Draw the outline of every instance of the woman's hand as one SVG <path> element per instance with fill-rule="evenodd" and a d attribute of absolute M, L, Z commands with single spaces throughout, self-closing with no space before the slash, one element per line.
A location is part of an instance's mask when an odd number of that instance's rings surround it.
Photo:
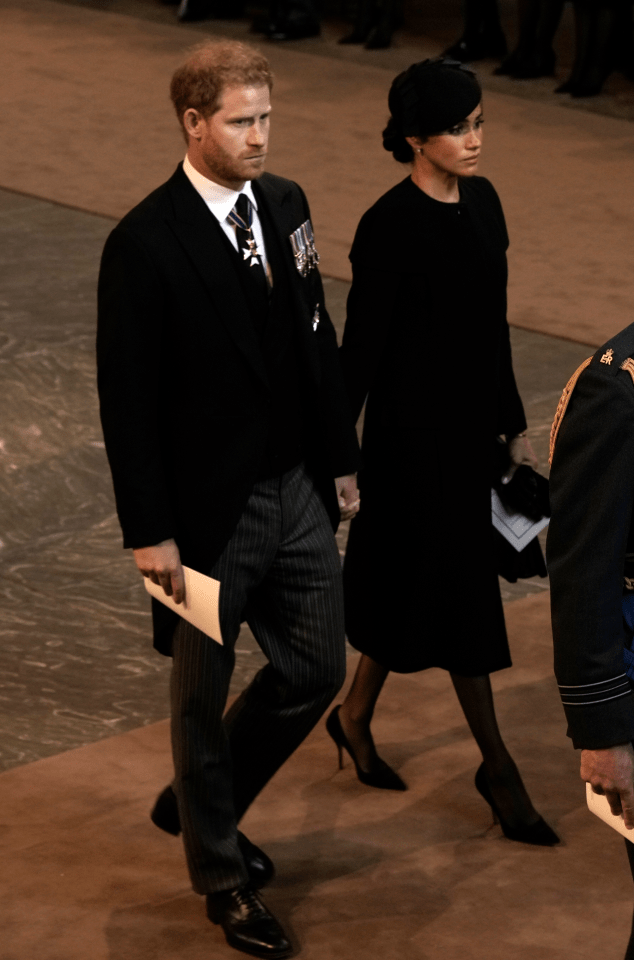
<path fill-rule="evenodd" d="M 527 434 L 520 434 L 508 441 L 508 449 L 511 461 L 511 465 L 502 478 L 502 483 L 509 483 L 519 466 L 525 464 L 537 470 L 538 462 L 531 444 L 526 435 Z"/>
<path fill-rule="evenodd" d="M 342 521 L 349 520 L 358 513 L 360 504 L 360 498 L 356 480 L 356 475 L 350 475 L 334 479 L 335 483 L 340 511 Z"/>

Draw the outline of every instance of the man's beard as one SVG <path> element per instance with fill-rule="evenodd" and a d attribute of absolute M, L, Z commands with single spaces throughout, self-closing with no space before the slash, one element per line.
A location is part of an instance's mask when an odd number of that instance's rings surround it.
<path fill-rule="evenodd" d="M 263 167 L 257 168 L 243 160 L 238 160 L 232 157 L 220 147 L 216 146 L 214 150 L 205 156 L 205 161 L 209 169 L 221 180 L 228 181 L 240 181 L 259 178 L 263 172 Z"/>

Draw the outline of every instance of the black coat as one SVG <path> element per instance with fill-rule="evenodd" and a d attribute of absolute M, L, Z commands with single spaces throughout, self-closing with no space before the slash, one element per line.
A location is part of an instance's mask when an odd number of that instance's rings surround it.
<path fill-rule="evenodd" d="M 629 641 L 622 614 L 626 554 L 634 553 L 634 388 L 631 374 L 620 365 L 634 354 L 634 323 L 600 348 L 580 376 L 570 398 L 557 435 L 550 476 L 551 520 L 547 543 L 556 675 L 568 723 L 568 731 L 576 748 L 599 749 L 634 740 L 634 700 L 624 668 L 623 647 Z"/>
<path fill-rule="evenodd" d="M 113 477 L 117 507 L 126 547 L 144 547 L 174 537 L 185 564 L 207 573 L 230 538 L 253 487 L 266 445 L 271 405 L 265 365 L 235 260 L 219 225 L 179 166 L 172 178 L 131 211 L 111 233 L 104 250 L 99 281 L 98 378 L 104 436 Z M 339 368 L 335 333 L 325 308 L 321 281 L 316 269 L 303 279 L 295 268 L 289 235 L 310 216 L 304 193 L 293 182 L 267 174 L 253 184 L 259 202 L 265 206 L 286 255 L 285 276 L 273 280 L 289 284 L 297 355 L 307 410 L 306 460 L 315 475 L 335 526 L 338 513 L 332 478 L 356 471 L 358 449 Z M 155 605 L 155 643 L 165 653 L 175 620 L 167 620 L 162 606 Z M 321 320 L 314 332 L 312 320 L 317 309 Z"/>
<path fill-rule="evenodd" d="M 490 494 L 495 435 L 518 433 L 527 425 L 513 375 L 506 309 L 506 226 L 497 194 L 484 178 L 467 179 L 460 183 L 461 201 L 451 205 L 428 198 L 408 177 L 385 195 L 362 217 L 352 249 L 353 280 L 341 356 L 353 413 L 357 418 L 367 396 L 360 480 L 362 503 L 359 517 L 353 521 L 344 572 L 347 632 L 353 645 L 393 670 L 412 671 L 435 665 L 466 675 L 482 674 L 511 665 L 493 553 Z"/>

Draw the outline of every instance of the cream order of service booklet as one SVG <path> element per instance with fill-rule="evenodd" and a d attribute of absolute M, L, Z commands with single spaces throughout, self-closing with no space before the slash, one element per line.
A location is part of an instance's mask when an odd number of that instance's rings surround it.
<path fill-rule="evenodd" d="M 220 582 L 202 574 L 190 568 L 183 566 L 185 585 L 185 602 L 176 605 L 172 597 L 168 597 L 161 586 L 154 584 L 148 577 L 144 578 L 145 587 L 149 594 L 175 612 L 218 643 L 223 645 L 219 616 L 219 608 Z"/>
<path fill-rule="evenodd" d="M 538 521 L 533 521 L 521 514 L 505 506 L 495 490 L 491 488 L 492 521 L 493 525 L 518 552 L 524 549 L 531 541 L 549 522 L 549 518 L 545 517 Z"/>
<path fill-rule="evenodd" d="M 587 803 L 589 810 L 627 839 L 634 842 L 634 830 L 628 830 L 625 825 L 622 815 L 614 815 L 611 810 L 606 796 L 595 793 L 589 783 L 586 783 L 586 787 Z"/>

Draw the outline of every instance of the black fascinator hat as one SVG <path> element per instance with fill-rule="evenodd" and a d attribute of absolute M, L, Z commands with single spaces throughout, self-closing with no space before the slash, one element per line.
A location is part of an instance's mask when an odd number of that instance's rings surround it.
<path fill-rule="evenodd" d="M 383 132 L 383 145 L 399 162 L 410 162 L 413 157 L 413 150 L 404 138 L 411 136 L 425 138 L 443 132 L 466 118 L 481 102 L 482 90 L 475 74 L 459 62 L 446 58 L 435 58 L 414 64 L 395 78 L 389 91 L 388 102 L 391 115 L 386 128 Z"/>

